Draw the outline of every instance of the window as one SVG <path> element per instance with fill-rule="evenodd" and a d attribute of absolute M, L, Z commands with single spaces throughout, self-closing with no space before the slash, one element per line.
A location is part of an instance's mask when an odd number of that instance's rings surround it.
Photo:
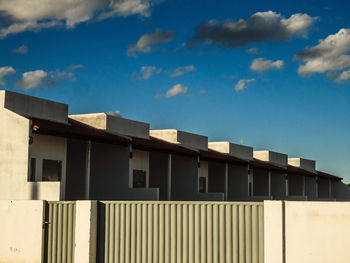
<path fill-rule="evenodd" d="M 146 171 L 142 170 L 133 170 L 133 188 L 146 188 Z"/>
<path fill-rule="evenodd" d="M 35 181 L 36 167 L 36 158 L 31 158 L 30 171 L 28 181 L 33 182 Z"/>
<path fill-rule="evenodd" d="M 206 177 L 204 177 L 200 176 L 199 179 L 199 192 L 206 192 Z"/>
<path fill-rule="evenodd" d="M 62 162 L 63 161 L 55 160 L 48 160 L 44 159 L 43 162 L 42 181 L 59 181 L 61 180 Z"/>

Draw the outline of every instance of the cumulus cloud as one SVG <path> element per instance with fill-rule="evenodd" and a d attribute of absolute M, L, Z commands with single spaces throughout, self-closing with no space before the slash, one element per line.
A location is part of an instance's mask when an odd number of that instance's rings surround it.
<path fill-rule="evenodd" d="M 152 51 L 152 46 L 161 43 L 165 43 L 169 42 L 173 39 L 175 35 L 175 31 L 163 31 L 159 29 L 154 33 L 152 34 L 146 34 L 142 35 L 136 43 L 137 44 L 132 44 L 128 46 L 127 55 L 130 56 L 137 56 L 137 53 L 148 53 Z"/>
<path fill-rule="evenodd" d="M 187 65 L 189 66 L 178 67 L 180 68 L 175 69 L 173 73 L 169 76 L 173 77 L 171 78 L 184 75 L 187 72 L 191 72 L 196 71 L 196 70 L 195 66 L 191 65 Z"/>
<path fill-rule="evenodd" d="M 251 49 L 247 49 L 246 52 L 246 53 L 254 55 L 258 55 L 263 53 L 257 48 L 249 48 Z"/>
<path fill-rule="evenodd" d="M 3 66 L 5 67 L 0 67 L 0 86 L 5 86 L 5 84 L 4 77 L 8 75 L 15 74 L 16 72 L 13 67 L 7 66 Z"/>
<path fill-rule="evenodd" d="M 304 14 L 298 13 L 286 18 L 272 11 L 268 11 L 266 12 L 257 12 L 247 19 L 240 19 L 236 21 L 229 21 L 221 22 L 214 20 L 210 20 L 197 26 L 195 36 L 189 41 L 192 47 L 202 43 L 208 44 L 212 44 L 224 49 L 241 47 L 251 43 L 258 43 L 266 41 L 285 41 L 296 35 L 306 37 L 312 25 L 317 18 Z"/>
<path fill-rule="evenodd" d="M 315 73 L 332 73 L 327 76 L 333 76 L 337 73 L 331 71 L 342 70 L 346 69 L 350 67 L 350 57 L 349 53 L 350 49 L 350 29 L 340 29 L 336 34 L 330 35 L 327 38 L 319 40 L 319 44 L 313 47 L 307 47 L 298 52 L 295 56 L 295 59 L 299 60 L 304 63 L 299 66 L 298 70 L 299 74 L 304 75 L 311 75 Z M 335 80 L 341 81 L 346 79 L 348 74 L 346 70 L 345 72 L 340 73 L 338 77 L 331 78 Z"/>
<path fill-rule="evenodd" d="M 67 69 L 63 70 L 57 69 L 55 71 L 51 71 L 47 72 L 43 70 L 28 71 L 22 74 L 22 78 L 17 80 L 16 84 L 21 88 L 25 90 L 36 88 L 41 86 L 46 87 L 51 87 L 55 86 L 60 82 L 64 80 L 75 81 L 76 79 L 75 70 L 83 67 L 83 64 L 78 64 L 74 65 L 70 65 Z"/>
<path fill-rule="evenodd" d="M 10 34 L 18 33 L 29 30 L 34 31 L 38 31 L 44 29 L 64 24 L 68 28 L 72 28 L 77 24 L 91 20 L 98 16 L 100 20 L 114 16 L 122 16 L 139 15 L 145 17 L 150 15 L 152 5 L 161 1 L 158 0 L 66 0 L 62 1 L 52 0 L 13 0 L 9 1 L 3 0 L 0 3 L 0 20 L 4 21 L 0 29 L 0 38 L 3 38 Z"/>
<path fill-rule="evenodd" d="M 158 68 L 154 66 L 142 66 L 138 75 L 140 76 L 136 77 L 136 79 L 139 79 L 146 80 L 150 78 L 155 74 L 159 74 L 162 70 L 161 68 Z"/>
<path fill-rule="evenodd" d="M 108 115 L 116 117 L 121 117 L 121 111 L 119 110 L 115 110 L 117 111 L 111 111 L 106 114 Z"/>
<path fill-rule="evenodd" d="M 251 79 L 243 79 L 239 80 L 237 84 L 235 86 L 235 91 L 242 91 L 246 89 L 247 88 L 247 84 L 253 82 L 257 81 L 253 78 Z"/>
<path fill-rule="evenodd" d="M 258 59 L 254 59 L 251 64 L 250 69 L 254 71 L 261 72 L 274 69 L 280 70 L 283 69 L 284 63 L 284 61 L 282 60 L 278 60 L 274 61 L 263 58 L 256 58 Z"/>
<path fill-rule="evenodd" d="M 109 7 L 110 11 L 104 12 L 99 15 L 100 20 L 101 19 L 105 19 L 114 16 L 120 16 L 124 17 L 137 14 L 142 16 L 145 17 L 149 17 L 151 13 L 151 6 L 156 3 L 161 2 L 161 0 L 152 0 L 154 1 L 146 0 L 133 0 L 123 1 L 113 0 L 115 1 L 110 1 Z"/>
<path fill-rule="evenodd" d="M 42 70 L 34 70 L 36 71 L 31 71 L 23 73 L 22 75 L 22 79 L 18 80 L 17 83 L 22 89 L 26 90 L 35 88 L 41 85 L 48 75 L 48 73 Z"/>
<path fill-rule="evenodd" d="M 13 53 L 20 54 L 27 54 L 28 52 L 28 47 L 24 45 L 21 46 L 12 50 Z"/>
<path fill-rule="evenodd" d="M 176 84 L 170 89 L 165 93 L 167 94 L 158 94 L 154 97 L 159 98 L 170 98 L 176 96 L 180 94 L 185 94 L 187 93 L 189 88 L 186 86 L 181 85 L 183 84 Z"/>

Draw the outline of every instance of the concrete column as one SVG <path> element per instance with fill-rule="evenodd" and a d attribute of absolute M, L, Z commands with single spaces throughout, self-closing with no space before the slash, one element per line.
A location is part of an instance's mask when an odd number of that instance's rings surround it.
<path fill-rule="evenodd" d="M 227 201 L 228 201 L 228 183 L 229 183 L 228 181 L 229 167 L 228 163 L 225 163 L 225 187 L 224 200 Z"/>
<path fill-rule="evenodd" d="M 168 189 L 167 196 L 167 200 L 170 201 L 171 201 L 171 181 L 172 177 L 171 179 L 172 163 L 172 154 L 168 154 L 168 170 L 167 177 L 168 183 L 167 187 Z"/>
<path fill-rule="evenodd" d="M 269 171 L 268 174 L 268 195 L 270 198 L 272 194 L 271 193 L 271 171 Z"/>
<path fill-rule="evenodd" d="M 253 178 L 254 180 L 253 174 L 254 176 L 253 172 L 254 173 L 253 169 L 250 169 L 249 167 L 248 182 L 248 195 L 250 196 L 254 196 L 254 182 Z M 250 188 L 250 193 L 249 190 L 249 186 Z"/>
<path fill-rule="evenodd" d="M 91 156 L 91 141 L 87 141 L 86 148 L 86 166 L 85 183 L 85 199 L 88 200 L 90 199 L 90 174 Z"/>
<path fill-rule="evenodd" d="M 286 182 L 286 186 L 285 184 L 286 190 L 286 197 L 289 196 L 289 191 L 288 180 L 288 176 L 289 175 L 285 174 Z"/>
<path fill-rule="evenodd" d="M 285 244 L 284 229 L 284 205 L 283 201 L 264 201 L 264 261 L 270 263 L 284 263 L 284 248 Z"/>
<path fill-rule="evenodd" d="M 77 201 L 76 204 L 75 237 L 75 244 L 74 261 L 81 263 L 96 263 L 96 252 L 97 230 L 97 201 Z"/>

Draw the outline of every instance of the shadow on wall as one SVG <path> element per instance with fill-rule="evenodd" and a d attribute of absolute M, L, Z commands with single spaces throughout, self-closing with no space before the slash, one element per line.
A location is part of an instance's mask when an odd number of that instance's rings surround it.
<path fill-rule="evenodd" d="M 37 183 L 30 183 L 30 200 L 38 200 L 38 187 Z"/>

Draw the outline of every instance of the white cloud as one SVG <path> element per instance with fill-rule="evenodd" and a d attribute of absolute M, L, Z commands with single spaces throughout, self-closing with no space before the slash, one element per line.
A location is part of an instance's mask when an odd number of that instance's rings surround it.
<path fill-rule="evenodd" d="M 252 61 L 250 68 L 251 70 L 261 72 L 274 69 L 280 70 L 283 69 L 284 63 L 284 61 L 282 60 L 278 60 L 274 61 L 263 58 L 257 58 Z"/>
<path fill-rule="evenodd" d="M 138 15 L 146 17 L 150 16 L 152 4 L 161 1 L 147 0 L 59 0 L 9 0 L 0 0 L 0 18 L 7 22 L 0 29 L 0 38 L 3 38 L 10 34 L 18 33 L 29 30 L 36 31 L 46 28 L 54 27 L 58 25 L 65 24 L 66 28 L 71 28 L 80 23 L 94 19 L 97 14 L 101 20 L 112 16 L 123 16 Z"/>
<path fill-rule="evenodd" d="M 161 43 L 165 43 L 169 42 L 173 39 L 175 35 L 175 31 L 163 31 L 158 29 L 155 33 L 151 34 L 146 34 L 142 35 L 136 43 L 137 44 L 132 44 L 128 46 L 127 55 L 130 56 L 137 56 L 137 53 L 148 53 L 152 51 L 152 46 Z"/>
<path fill-rule="evenodd" d="M 331 71 L 342 70 L 350 67 L 350 57 L 349 53 L 350 49 L 350 29 L 340 29 L 337 33 L 333 35 L 329 35 L 326 39 L 319 40 L 319 44 L 313 47 L 307 47 L 302 50 L 296 54 L 295 58 L 305 63 L 299 66 L 298 71 L 300 75 L 311 75 L 315 73 L 323 73 Z M 340 79 L 346 78 L 347 74 L 344 70 L 344 74 Z M 341 73 L 339 77 L 343 74 Z"/>
<path fill-rule="evenodd" d="M 185 94 L 187 93 L 189 88 L 186 86 L 181 85 L 183 84 L 176 84 L 170 89 L 165 93 L 167 94 L 158 94 L 154 97 L 159 98 L 161 97 L 166 98 L 170 98 L 176 96 L 180 94 Z"/>
<path fill-rule="evenodd" d="M 22 54 L 27 54 L 28 52 L 28 47 L 24 45 L 21 46 L 12 50 L 13 53 Z"/>
<path fill-rule="evenodd" d="M 236 21 L 227 21 L 221 22 L 214 20 L 207 21 L 197 26 L 195 35 L 190 42 L 191 46 L 195 46 L 202 43 L 207 44 L 212 44 L 224 49 L 234 48 L 244 46 L 251 43 L 258 43 L 266 41 L 271 41 L 275 40 L 280 41 L 285 41 L 296 35 L 306 37 L 312 25 L 318 18 L 303 14 L 298 13 L 286 18 L 275 12 L 271 11 L 266 12 L 257 12 L 247 19 L 240 19 Z"/>
<path fill-rule="evenodd" d="M 119 110 L 115 110 L 117 111 L 111 111 L 106 114 L 108 115 L 116 117 L 121 117 L 121 111 Z"/>
<path fill-rule="evenodd" d="M 41 85 L 48 75 L 48 73 L 42 70 L 34 70 L 36 71 L 31 71 L 23 73 L 22 75 L 22 79 L 18 80 L 18 84 L 22 89 L 26 90 L 30 89 L 35 88 Z"/>
<path fill-rule="evenodd" d="M 3 66 L 5 67 L 0 67 L 0 86 L 5 86 L 5 84 L 4 77 L 11 74 L 15 74 L 16 72 L 13 67 L 7 66 Z"/>
<path fill-rule="evenodd" d="M 181 76 L 185 73 L 187 72 L 191 72 L 196 71 L 196 70 L 195 66 L 191 65 L 187 65 L 189 66 L 178 67 L 180 68 L 175 69 L 173 73 L 171 75 L 172 79 L 174 77 Z"/>
<path fill-rule="evenodd" d="M 349 80 L 350 78 L 350 70 L 349 70 L 342 72 L 338 77 L 336 80 L 339 82 L 346 81 L 344 80 Z"/>
<path fill-rule="evenodd" d="M 163 70 L 154 66 L 142 66 L 140 70 L 139 76 L 135 79 L 139 79 L 146 80 L 150 78 L 155 74 L 158 74 Z"/>
<path fill-rule="evenodd" d="M 99 16 L 100 19 L 103 19 L 108 18 L 114 16 L 120 16 L 124 17 L 137 14 L 142 16 L 145 17 L 149 17 L 151 13 L 151 7 L 153 3 L 161 2 L 160 0 L 156 1 L 146 0 L 136 0 L 120 1 L 116 0 L 118 1 L 111 1 L 110 5 L 109 6 L 111 10 L 106 12 L 101 13 Z"/>
<path fill-rule="evenodd" d="M 253 78 L 251 79 L 243 79 L 239 80 L 237 84 L 235 86 L 235 91 L 242 91 L 246 89 L 247 88 L 247 84 L 253 82 L 257 81 Z"/>
<path fill-rule="evenodd" d="M 246 53 L 254 55 L 258 55 L 263 53 L 257 48 L 249 48 L 251 49 L 247 49 L 246 52 Z"/>

